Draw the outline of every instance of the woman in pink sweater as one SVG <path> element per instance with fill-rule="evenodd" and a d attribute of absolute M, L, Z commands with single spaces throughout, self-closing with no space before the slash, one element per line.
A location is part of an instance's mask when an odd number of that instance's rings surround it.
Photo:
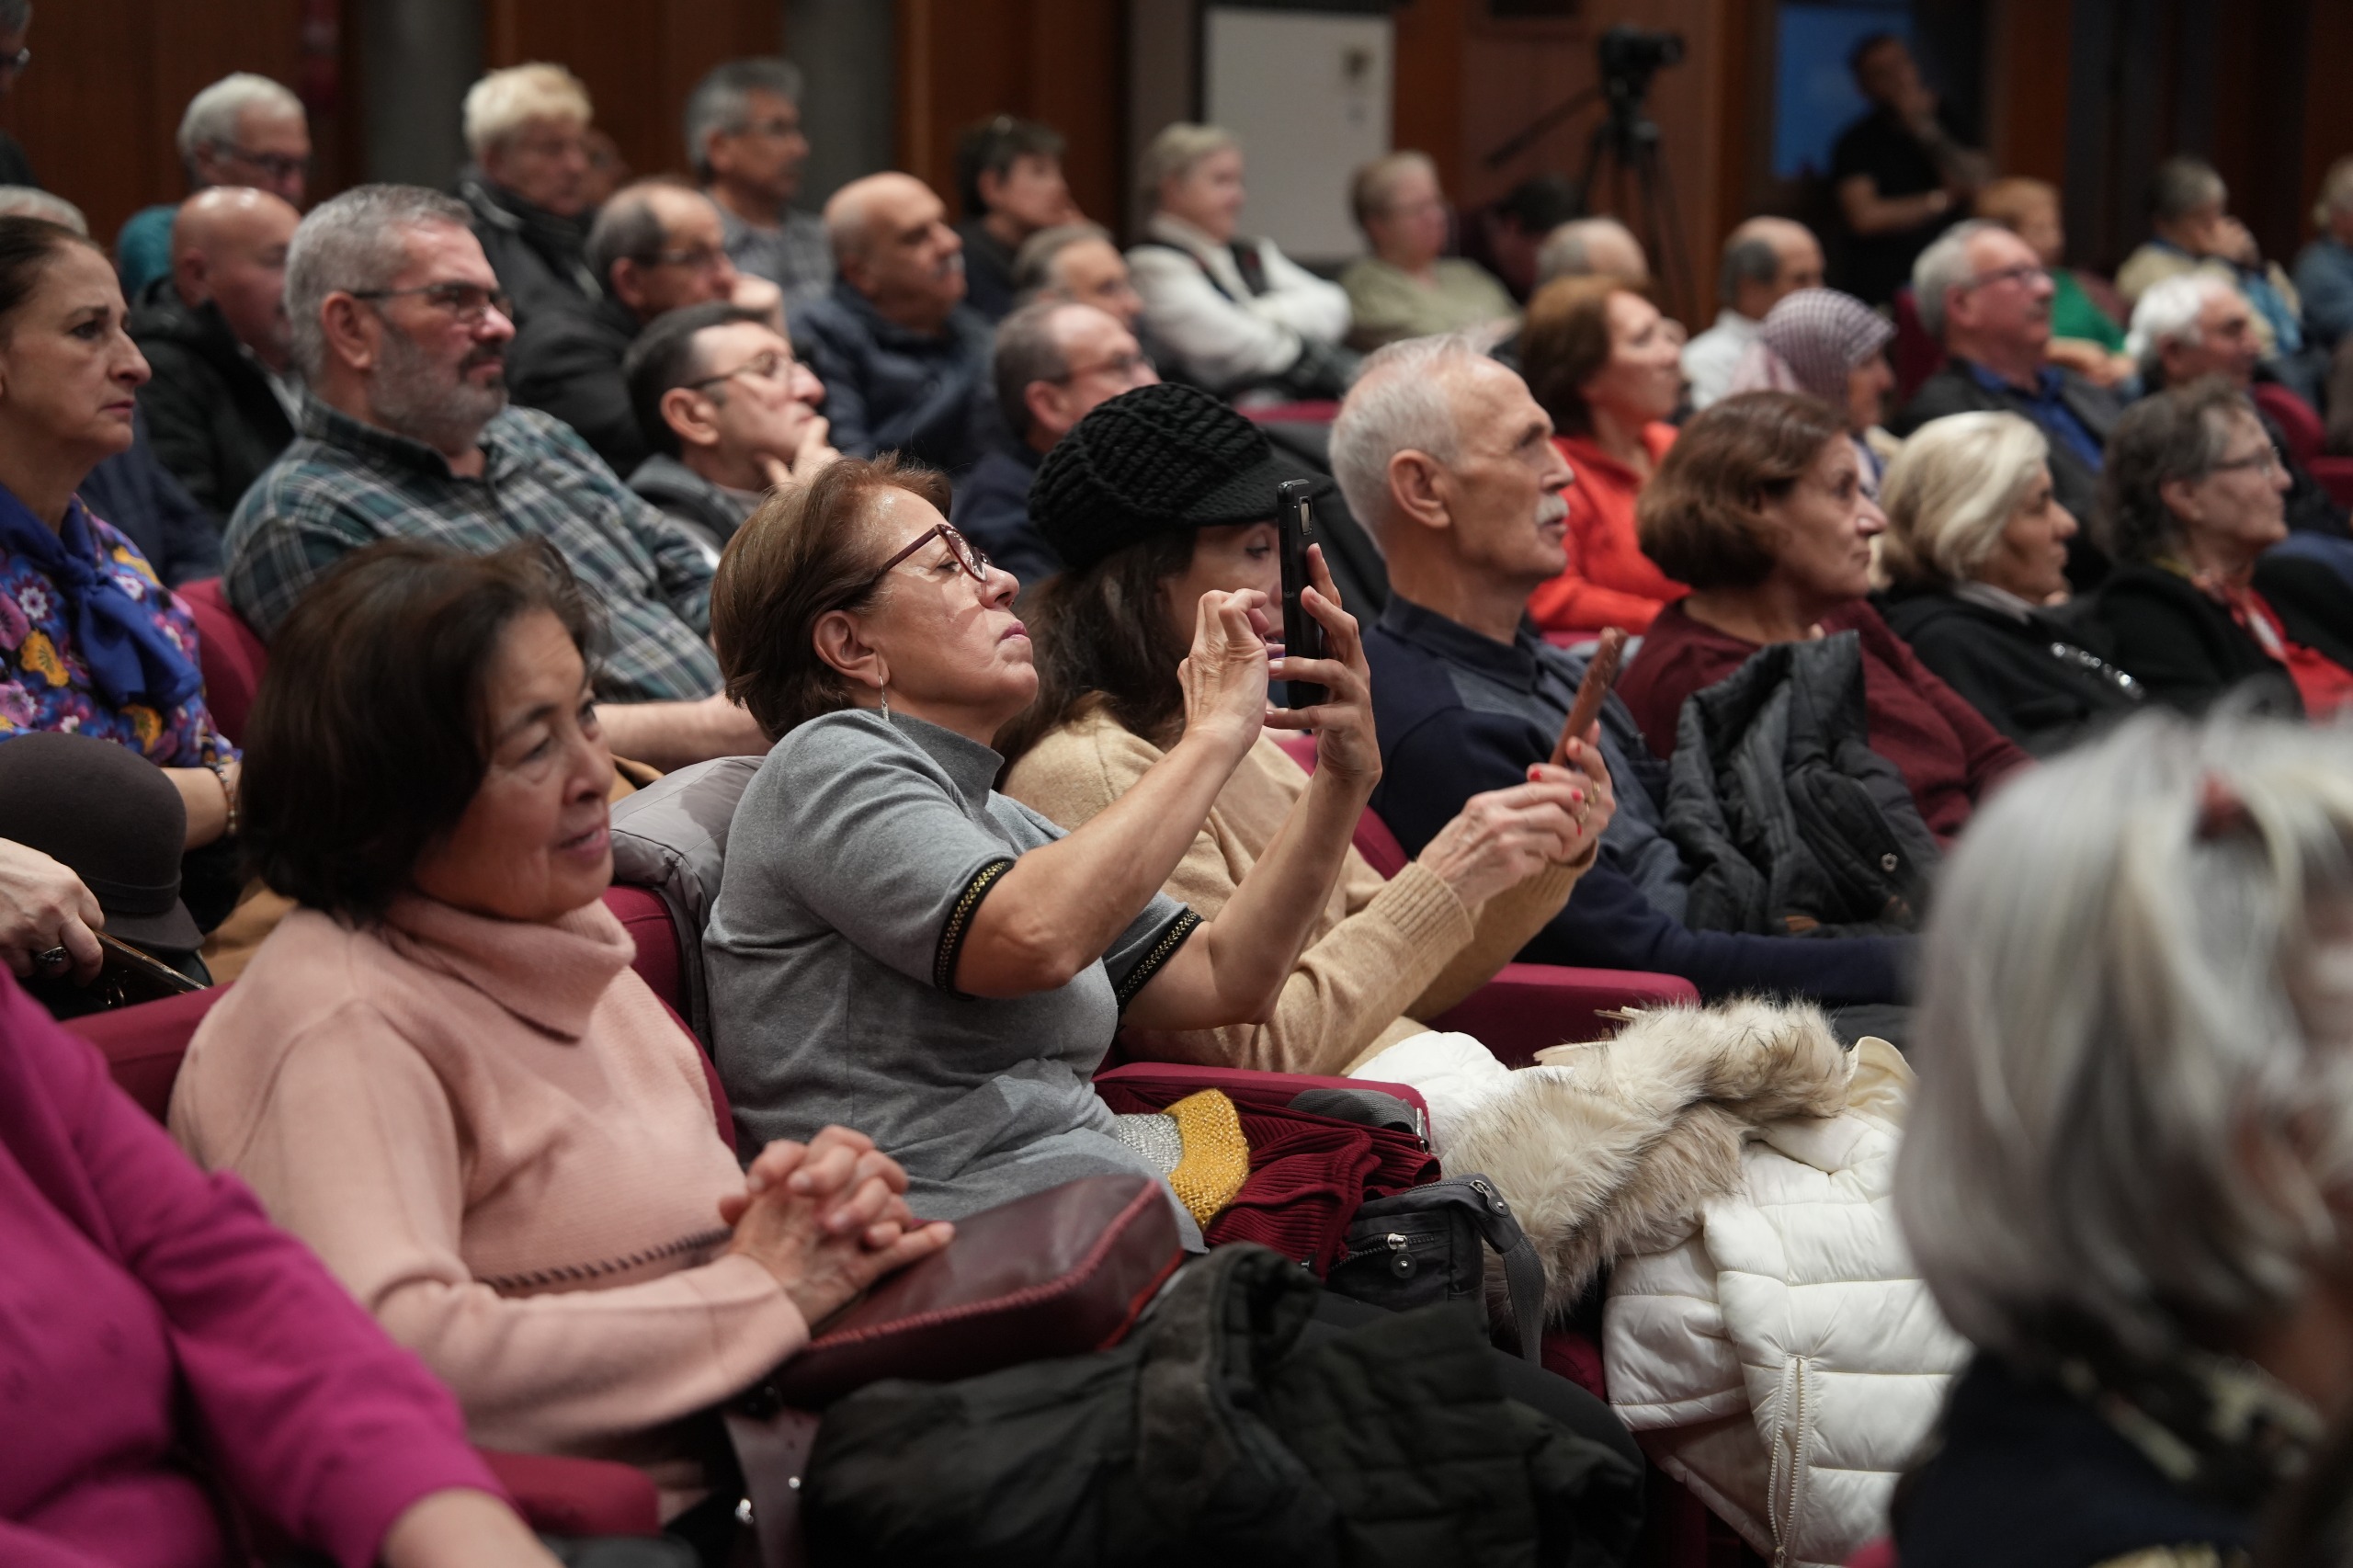
<path fill-rule="evenodd" d="M 206 1167 L 235 1169 L 381 1322 L 452 1387 L 476 1442 L 501 1449 L 626 1459 L 652 1473 L 672 1516 L 699 1499 L 710 1409 L 763 1376 L 869 1281 L 945 1244 L 946 1226 L 918 1226 L 904 1206 L 904 1173 L 857 1134 L 829 1127 L 807 1145 L 772 1143 L 745 1176 L 721 1135 L 696 1044 L 630 967 L 632 942 L 598 899 L 611 874 L 606 802 L 614 779 L 583 659 L 588 615 L 558 559 L 537 541 L 474 559 L 394 540 L 363 550 L 312 591 L 280 630 L 247 735 L 244 832 L 266 881 L 299 903 L 199 1029 L 174 1094 L 172 1130 Z M 722 1524 L 734 1498 L 706 1505 Z"/>

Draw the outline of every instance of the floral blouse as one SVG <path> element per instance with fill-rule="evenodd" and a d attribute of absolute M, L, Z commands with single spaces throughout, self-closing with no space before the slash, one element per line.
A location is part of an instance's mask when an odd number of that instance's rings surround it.
<path fill-rule="evenodd" d="M 41 568 L 16 554 L 0 555 L 0 743 L 20 733 L 41 732 L 78 733 L 117 741 L 161 767 L 194 767 L 237 758 L 237 750 L 216 731 L 200 692 L 165 712 L 136 704 L 115 710 L 97 688 L 73 643 L 64 598 Z M 199 642 L 193 619 L 158 579 L 137 548 L 114 527 L 93 516 L 86 518 L 102 572 L 150 613 L 157 628 L 196 663 Z"/>

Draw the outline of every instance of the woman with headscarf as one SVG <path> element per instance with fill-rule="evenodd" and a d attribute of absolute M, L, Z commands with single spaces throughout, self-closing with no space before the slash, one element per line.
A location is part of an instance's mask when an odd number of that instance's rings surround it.
<path fill-rule="evenodd" d="M 1882 426 L 1884 401 L 1896 381 L 1885 351 L 1895 332 L 1886 319 L 1852 296 L 1832 289 L 1810 289 L 1787 295 L 1766 315 L 1759 335 L 1734 371 L 1730 392 L 1773 390 L 1800 392 L 1826 403 L 1845 415 L 1866 492 L 1876 496 L 1879 481 L 1900 445 Z"/>

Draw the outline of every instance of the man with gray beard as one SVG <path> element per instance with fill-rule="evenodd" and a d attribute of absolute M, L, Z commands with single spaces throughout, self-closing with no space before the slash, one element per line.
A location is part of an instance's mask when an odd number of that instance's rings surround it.
<path fill-rule="evenodd" d="M 532 537 L 552 544 L 605 616 L 608 633 L 595 672 L 600 722 L 614 753 L 665 768 L 767 746 L 748 714 L 726 699 L 709 638 L 710 557 L 683 529 L 629 490 L 567 426 L 540 412 L 508 407 L 504 360 L 514 332 L 506 299 L 460 202 L 421 187 L 373 184 L 346 193 L 314 210 L 298 227 L 287 257 L 286 298 L 294 357 L 308 383 L 299 437 L 245 494 L 227 526 L 225 587 L 233 606 L 267 639 L 309 585 L 347 554 L 384 537 L 408 537 L 477 554 Z"/>

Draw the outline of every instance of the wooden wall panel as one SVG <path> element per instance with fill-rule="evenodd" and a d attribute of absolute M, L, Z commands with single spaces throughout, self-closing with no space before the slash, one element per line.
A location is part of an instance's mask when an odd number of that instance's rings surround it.
<path fill-rule="evenodd" d="M 1122 92 L 1126 70 L 1121 7 L 1103 0 L 897 0 L 899 115 L 898 165 L 929 183 L 960 216 L 954 173 L 954 141 L 965 126 L 1002 112 L 1049 123 L 1066 136 L 1065 173 L 1076 202 L 1091 217 L 1117 228 L 1123 211 L 1130 159 L 1124 143 Z"/>
<path fill-rule="evenodd" d="M 2068 6 L 2050 0 L 1995 0 L 1987 51 L 1987 150 L 2002 171 L 2060 184 L 2064 183 L 2072 24 Z"/>

